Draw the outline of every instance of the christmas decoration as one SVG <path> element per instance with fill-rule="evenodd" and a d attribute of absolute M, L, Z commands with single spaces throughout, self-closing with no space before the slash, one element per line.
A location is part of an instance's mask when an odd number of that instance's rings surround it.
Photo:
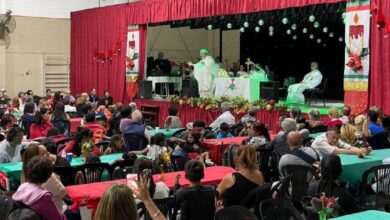
<path fill-rule="evenodd" d="M 332 32 L 330 32 L 329 35 L 330 38 L 333 38 L 334 37 L 334 33 Z"/>
<path fill-rule="evenodd" d="M 312 22 L 316 21 L 315 20 L 315 16 L 314 15 L 310 15 L 309 17 L 309 21 Z"/>
<path fill-rule="evenodd" d="M 255 30 L 256 32 L 260 32 L 260 27 L 256 26 Z"/>
<path fill-rule="evenodd" d="M 324 27 L 323 30 L 324 33 L 327 33 L 328 32 L 328 28 L 326 27 Z"/>
<path fill-rule="evenodd" d="M 274 27 L 273 26 L 269 26 L 269 31 L 272 32 L 274 31 Z"/>
<path fill-rule="evenodd" d="M 208 30 L 212 30 L 213 28 L 214 27 L 210 24 L 207 26 Z"/>
<path fill-rule="evenodd" d="M 297 35 L 293 35 L 292 39 L 293 37 L 293 40 L 297 40 Z"/>
<path fill-rule="evenodd" d="M 289 29 L 286 31 L 287 35 L 290 35 L 291 34 L 291 30 Z"/>
<path fill-rule="evenodd" d="M 302 31 L 305 35 L 308 31 L 308 29 L 307 28 L 303 28 Z"/>
<path fill-rule="evenodd" d="M 228 29 L 231 29 L 232 28 L 232 24 L 230 23 L 228 23 L 227 26 Z"/>
<path fill-rule="evenodd" d="M 119 52 L 120 54 L 122 44 L 123 44 L 126 39 L 127 29 L 119 36 L 119 37 L 111 47 L 111 48 L 105 51 L 98 51 L 96 48 L 95 53 L 95 54 L 93 58 L 98 62 L 100 62 L 103 64 L 107 62 L 112 62 L 113 56 L 116 56 Z"/>
<path fill-rule="evenodd" d="M 288 18 L 284 17 L 282 20 L 282 23 L 286 25 L 287 23 L 288 25 Z"/>
<path fill-rule="evenodd" d="M 262 26 L 264 25 L 264 20 L 260 19 L 258 22 L 259 25 Z"/>
<path fill-rule="evenodd" d="M 240 30 L 240 32 L 243 32 L 241 33 L 245 32 L 245 28 L 241 27 Z"/>
<path fill-rule="evenodd" d="M 321 25 L 320 24 L 317 20 L 315 23 L 314 21 L 314 27 L 317 28 Z"/>
<path fill-rule="evenodd" d="M 296 30 L 297 29 L 297 25 L 296 24 L 292 24 L 291 28 L 292 30 Z"/>
<path fill-rule="evenodd" d="M 249 22 L 244 22 L 244 27 L 247 28 L 249 27 Z"/>

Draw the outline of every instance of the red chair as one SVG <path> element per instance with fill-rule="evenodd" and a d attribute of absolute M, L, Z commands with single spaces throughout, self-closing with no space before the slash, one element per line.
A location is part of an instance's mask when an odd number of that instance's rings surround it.
<path fill-rule="evenodd" d="M 77 133 L 77 129 L 80 125 L 81 127 L 81 122 L 83 118 L 71 118 L 70 121 L 71 125 L 70 127 L 70 131 L 71 135 L 75 135 Z"/>

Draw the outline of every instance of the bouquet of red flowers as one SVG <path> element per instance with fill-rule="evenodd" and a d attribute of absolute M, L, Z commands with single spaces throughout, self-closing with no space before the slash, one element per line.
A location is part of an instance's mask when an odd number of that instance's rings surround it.
<path fill-rule="evenodd" d="M 314 209 L 319 215 L 320 220 L 326 220 L 328 215 L 332 213 L 334 209 L 335 203 L 335 198 L 333 197 L 326 197 L 325 193 L 322 193 L 322 196 L 319 198 L 315 198 L 314 196 L 311 200 L 311 204 Z"/>

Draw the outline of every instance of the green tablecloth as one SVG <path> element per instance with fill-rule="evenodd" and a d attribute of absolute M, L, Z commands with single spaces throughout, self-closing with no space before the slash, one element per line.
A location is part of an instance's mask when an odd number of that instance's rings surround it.
<path fill-rule="evenodd" d="M 363 158 L 359 158 L 355 155 L 340 155 L 343 171 L 341 177 L 341 181 L 349 181 L 352 185 L 356 186 L 361 180 L 362 176 L 365 171 L 373 166 L 381 165 L 383 160 L 390 157 L 390 149 L 384 149 L 382 150 L 376 150 L 372 151 L 369 155 L 367 155 Z"/>
<path fill-rule="evenodd" d="M 308 136 L 311 138 L 315 138 L 325 133 L 326 132 L 319 132 L 317 133 L 313 133 Z"/>
<path fill-rule="evenodd" d="M 177 128 L 179 129 L 171 129 L 168 131 L 165 129 L 160 129 L 158 130 L 160 131 L 156 132 L 156 129 L 152 130 L 147 130 L 147 132 L 150 136 L 154 136 L 156 133 L 162 133 L 164 134 L 166 138 L 171 138 L 175 132 L 181 129 L 182 128 Z"/>
<path fill-rule="evenodd" d="M 22 168 L 22 162 L 17 162 L 15 163 L 11 163 L 1 164 L 0 166 L 0 170 L 4 172 L 10 177 L 15 180 L 20 180 Z M 110 163 L 117 159 L 122 157 L 122 153 L 115 153 L 117 154 L 112 154 L 100 156 L 101 162 L 104 163 Z M 84 164 L 84 158 L 80 157 L 78 157 L 72 159 L 71 164 L 72 167 L 80 166 L 80 165 Z M 143 158 L 143 155 L 138 156 Z"/>
<path fill-rule="evenodd" d="M 343 217 L 332 218 L 332 220 L 383 220 L 390 219 L 390 213 L 374 210 L 368 210 L 370 211 L 366 211 L 348 215 L 342 216 Z"/>

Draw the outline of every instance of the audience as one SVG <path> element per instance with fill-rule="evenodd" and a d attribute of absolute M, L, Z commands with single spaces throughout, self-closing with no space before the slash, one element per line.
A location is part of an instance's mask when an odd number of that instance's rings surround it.
<path fill-rule="evenodd" d="M 169 116 L 167 118 L 164 123 L 164 128 L 172 129 L 181 128 L 182 128 L 182 123 L 180 119 L 177 115 L 178 111 L 177 107 L 172 105 L 173 106 L 169 106 L 168 111 Z"/>
<path fill-rule="evenodd" d="M 326 124 L 322 121 L 320 119 L 320 112 L 316 109 L 311 109 L 308 114 L 309 118 L 306 122 L 305 124 L 306 124 L 305 128 L 306 128 L 312 133 L 326 132 L 327 128 Z"/>
<path fill-rule="evenodd" d="M 302 145 L 303 141 L 299 133 L 295 131 L 292 132 L 290 132 L 287 136 L 287 142 L 290 152 L 290 153 L 284 155 L 280 158 L 278 168 L 279 166 L 279 172 L 282 176 L 283 175 L 283 171 L 282 173 L 283 168 L 289 165 L 297 165 L 311 167 L 318 167 L 319 164 L 315 163 L 320 161 L 320 159 L 319 155 L 313 148 L 309 147 L 303 147 Z"/>
<path fill-rule="evenodd" d="M 27 139 L 29 139 L 29 133 L 30 127 L 34 120 L 35 116 L 34 117 L 35 109 L 35 104 L 33 103 L 26 103 L 24 110 L 24 113 L 22 117 L 21 118 L 21 123 L 24 130 L 24 134 L 28 135 L 27 136 Z"/>
<path fill-rule="evenodd" d="M 226 138 L 233 138 L 233 136 L 230 132 L 230 128 L 228 124 L 224 122 L 224 123 L 221 124 L 219 128 L 219 132 L 218 132 L 216 137 L 217 139 Z"/>
<path fill-rule="evenodd" d="M 292 107 L 290 111 L 290 117 L 294 119 L 296 121 L 297 125 L 302 124 L 306 123 L 305 122 L 305 118 L 302 116 L 301 112 L 301 109 L 298 107 Z"/>
<path fill-rule="evenodd" d="M 88 102 L 94 105 L 99 101 L 99 99 L 96 95 L 97 93 L 95 88 L 92 88 L 90 92 L 90 95 L 88 97 Z M 83 95 L 85 96 L 84 93 Z"/>
<path fill-rule="evenodd" d="M 123 152 L 124 145 L 124 141 L 122 135 L 116 134 L 111 137 L 110 142 L 108 146 L 104 151 L 103 153 L 104 155 L 116 153 L 120 153 Z"/>
<path fill-rule="evenodd" d="M 17 127 L 12 127 L 9 131 L 5 140 L 0 143 L 0 164 L 7 163 L 17 162 L 21 161 L 21 157 L 20 153 L 22 149 L 23 130 L 21 128 Z"/>
<path fill-rule="evenodd" d="M 269 146 L 269 148 L 273 149 L 278 155 L 282 156 L 285 154 L 289 153 L 289 149 L 287 143 L 287 136 L 289 132 L 298 130 L 297 129 L 297 125 L 295 120 L 291 118 L 287 118 L 283 120 L 281 125 L 283 132 L 283 134 L 282 135 L 278 135 L 274 140 L 272 140 Z"/>
<path fill-rule="evenodd" d="M 356 131 L 355 137 L 356 136 L 358 135 L 361 136 L 365 139 L 367 139 L 370 135 L 368 128 L 368 121 L 367 121 L 365 116 L 363 115 L 357 115 L 354 120 Z"/>
<path fill-rule="evenodd" d="M 34 139 L 40 137 L 46 137 L 47 132 L 50 128 L 54 127 L 53 126 L 49 119 L 50 119 L 49 110 L 46 108 L 42 108 L 39 110 L 40 111 L 35 113 L 35 117 L 33 122 L 30 127 L 29 133 L 29 137 L 30 139 Z"/>
<path fill-rule="evenodd" d="M 336 127 L 330 127 L 326 133 L 316 137 L 312 144 L 312 147 L 322 156 L 326 155 L 339 154 L 360 154 L 365 155 L 370 153 L 372 148 L 368 148 L 360 149 L 356 147 L 351 146 L 351 145 L 346 143 L 339 139 L 340 135 L 340 130 Z"/>
<path fill-rule="evenodd" d="M 25 150 L 22 157 L 23 166 L 22 169 L 22 173 L 20 182 L 23 184 L 23 183 L 27 182 L 27 165 L 28 163 L 33 157 L 38 156 L 49 158 L 52 163 L 54 164 L 55 160 L 56 157 L 50 157 L 50 155 L 47 151 L 45 146 L 32 143 Z M 62 211 L 63 207 L 63 201 L 67 193 L 65 188 L 56 174 L 52 173 L 48 180 L 42 184 L 42 187 L 48 191 L 53 195 L 53 199 L 59 211 Z"/>
<path fill-rule="evenodd" d="M 199 161 L 195 160 L 189 160 L 185 165 L 185 177 L 189 182 L 189 187 L 181 188 L 179 183 L 181 176 L 180 174 L 176 175 L 175 184 L 175 189 L 176 207 L 180 210 L 181 218 L 179 219 L 186 220 L 196 219 L 209 220 L 213 220 L 215 211 L 215 202 L 217 194 L 213 186 L 202 185 L 201 181 L 204 177 L 204 168 L 203 164 Z M 199 207 L 198 209 L 193 207 Z"/>
<path fill-rule="evenodd" d="M 110 95 L 110 92 L 107 90 L 105 90 L 103 94 L 103 98 L 102 96 L 99 100 L 98 106 L 103 105 L 106 107 L 110 107 L 109 106 L 113 105 L 113 99 Z"/>
<path fill-rule="evenodd" d="M 125 126 L 124 127 L 122 131 L 124 136 L 129 135 L 135 135 L 140 138 L 139 139 L 138 143 L 134 143 L 138 146 L 129 146 L 130 144 L 125 141 L 125 152 L 131 151 L 134 150 L 143 150 L 146 146 L 149 141 L 149 135 L 146 133 L 145 126 L 142 121 L 142 114 L 139 110 L 135 110 L 131 115 L 132 121 L 133 122 Z"/>
<path fill-rule="evenodd" d="M 78 157 L 82 155 L 86 156 L 89 152 L 90 152 L 96 155 L 100 155 L 101 153 L 99 148 L 95 147 L 92 143 L 92 138 L 93 134 L 92 133 L 89 129 L 85 128 L 79 127 L 76 134 L 73 139 L 73 140 L 69 141 L 64 148 L 58 155 L 59 156 L 66 157 L 67 152 L 68 153 L 73 153 L 73 155 Z"/>
<path fill-rule="evenodd" d="M 235 119 L 235 117 L 231 114 L 230 109 L 231 108 L 229 103 L 228 102 L 225 102 L 221 103 L 221 113 L 222 113 L 214 122 L 210 124 L 210 126 L 214 131 L 218 129 L 220 125 L 224 122 L 231 126 L 236 124 Z"/>
<path fill-rule="evenodd" d="M 63 134 L 68 137 L 70 134 L 70 118 L 68 114 L 66 113 L 65 112 L 65 107 L 63 103 L 61 102 L 57 102 L 57 104 L 55 105 L 53 113 L 51 115 L 50 120 L 54 127 L 57 128 L 60 133 Z"/>
<path fill-rule="evenodd" d="M 385 131 L 383 127 L 383 126 L 378 123 L 379 115 L 379 113 L 377 111 L 373 110 L 368 110 L 367 114 L 368 122 L 368 129 L 370 133 L 371 136 Z"/>
<path fill-rule="evenodd" d="M 138 175 L 138 179 L 140 179 L 142 175 L 145 179 L 146 176 L 145 182 L 146 180 L 149 184 L 149 193 L 152 199 L 161 199 L 165 198 L 169 196 L 169 189 L 166 184 L 162 181 L 155 183 L 152 175 L 151 175 L 154 168 L 151 160 L 147 158 L 139 158 L 134 162 L 133 169 L 133 173 L 135 173 Z M 150 175 L 145 175 L 147 173 Z"/>
<path fill-rule="evenodd" d="M 335 126 L 340 127 L 343 123 L 341 119 L 340 118 L 339 112 L 337 108 L 329 108 L 328 113 L 328 114 L 330 121 L 327 122 L 327 126 L 329 127 L 333 127 Z"/>
<path fill-rule="evenodd" d="M 6 138 L 9 131 L 13 127 L 14 123 L 13 120 L 12 115 L 8 114 L 1 116 L 0 125 L 0 141 L 5 139 Z"/>
<path fill-rule="evenodd" d="M 251 146 L 257 149 L 262 148 L 264 148 L 269 145 L 270 140 L 271 141 L 269 133 L 267 128 L 264 124 L 257 121 L 253 122 L 250 128 L 248 133 L 250 138 L 248 139 L 246 143 Z"/>
<path fill-rule="evenodd" d="M 130 107 L 125 107 L 121 110 L 120 115 L 121 117 L 120 124 L 119 128 L 120 132 L 123 132 L 125 127 L 131 124 L 132 122 L 131 117 L 132 111 Z"/>
<path fill-rule="evenodd" d="M 96 122 L 96 116 L 94 112 L 90 112 L 86 114 L 84 118 L 85 119 L 85 123 L 81 126 L 90 130 L 91 130 L 92 133 L 96 133 L 94 132 L 99 131 L 103 132 L 103 135 L 106 131 L 106 128 L 102 125 Z"/>
<path fill-rule="evenodd" d="M 248 114 L 244 115 L 240 120 L 240 122 L 243 126 L 244 125 L 249 122 L 250 123 L 251 123 L 257 120 L 256 118 L 258 109 L 256 106 L 253 106 L 249 109 Z"/>
<path fill-rule="evenodd" d="M 35 156 L 26 164 L 26 178 L 27 182 L 22 184 L 15 193 L 12 197 L 15 201 L 20 201 L 27 205 L 31 208 L 44 220 L 50 220 L 57 219 L 55 220 L 67 219 L 64 215 L 56 206 L 52 193 L 43 188 L 42 186 L 52 175 L 52 162 L 47 157 Z"/>
<path fill-rule="evenodd" d="M 255 188 L 264 184 L 264 179 L 262 173 L 258 169 L 256 155 L 256 150 L 252 147 L 243 145 L 245 146 L 241 146 L 236 155 L 235 162 L 237 171 L 224 177 L 217 189 L 219 196 L 222 200 L 224 207 L 226 207 L 234 205 L 238 205 L 249 192 Z"/>
<path fill-rule="evenodd" d="M 146 156 L 152 160 L 156 160 L 162 153 L 167 152 L 168 152 L 167 144 L 165 139 L 165 135 L 162 133 L 156 133 L 153 137 L 151 141 L 151 144 L 149 145 L 144 149 L 140 151 L 131 151 L 131 153 L 138 154 L 146 154 Z"/>
<path fill-rule="evenodd" d="M 351 108 L 349 106 L 345 105 L 342 108 L 342 117 L 339 119 L 341 120 L 343 124 L 348 124 L 353 123 L 353 118 L 352 120 L 350 113 L 351 115 Z"/>

